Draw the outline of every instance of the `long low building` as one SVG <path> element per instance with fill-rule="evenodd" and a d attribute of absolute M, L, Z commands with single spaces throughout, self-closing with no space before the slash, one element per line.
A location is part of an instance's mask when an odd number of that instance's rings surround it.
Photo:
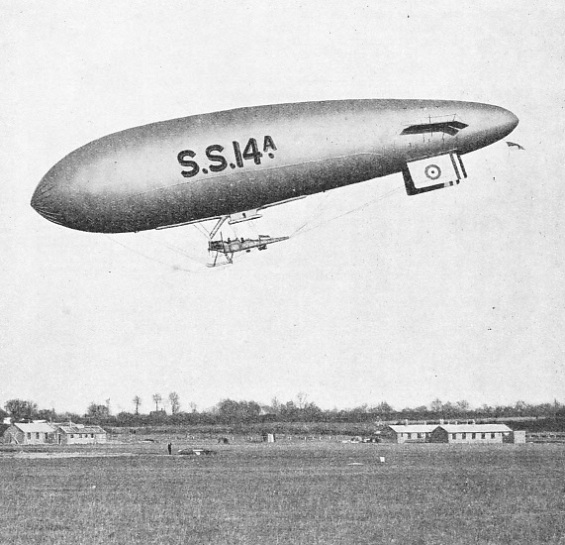
<path fill-rule="evenodd" d="M 94 444 L 105 443 L 107 440 L 107 434 L 105 430 L 99 426 L 93 425 L 89 425 L 75 424 L 71 422 L 65 423 L 54 423 L 43 421 L 36 421 L 27 423 L 13 423 L 5 430 L 3 435 L 4 443 L 24 445 L 55 444 L 65 445 L 66 444 Z"/>
<path fill-rule="evenodd" d="M 443 425 L 438 425 L 431 433 L 429 437 L 429 442 L 436 443 L 502 443 L 505 437 L 510 436 L 512 432 L 511 428 L 504 424 L 447 424 Z"/>
<path fill-rule="evenodd" d="M 24 445 L 51 444 L 55 444 L 55 429 L 53 425 L 44 421 L 38 421 L 26 423 L 13 423 L 5 430 L 3 435 L 4 439 L 4 443 Z"/>
<path fill-rule="evenodd" d="M 525 432 L 513 432 L 506 424 L 491 423 L 489 424 L 422 424 L 388 425 L 380 432 L 380 440 L 383 442 L 400 444 L 405 443 L 494 443 L 510 442 L 514 443 L 525 442 Z"/>
<path fill-rule="evenodd" d="M 380 438 L 382 442 L 394 443 L 419 442 L 428 442 L 431 433 L 437 426 L 437 424 L 408 424 L 406 425 L 388 425 L 381 431 Z"/>
<path fill-rule="evenodd" d="M 69 423 L 67 424 L 58 424 L 56 429 L 57 441 L 58 444 L 93 444 L 106 443 L 107 439 L 107 434 L 105 430 L 99 426 L 93 425 L 85 425 Z"/>

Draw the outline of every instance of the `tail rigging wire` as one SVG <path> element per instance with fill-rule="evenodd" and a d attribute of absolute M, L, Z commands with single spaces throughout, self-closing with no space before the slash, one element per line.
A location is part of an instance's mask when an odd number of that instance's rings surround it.
<path fill-rule="evenodd" d="M 316 213 L 309 219 L 292 232 L 288 237 L 291 238 L 310 232 L 323 226 L 331 222 L 353 213 L 358 212 L 372 205 L 389 197 L 398 192 L 401 188 L 395 188 L 359 206 L 318 223 L 315 222 L 320 219 L 326 210 L 328 195 L 318 204 Z M 202 266 L 202 261 L 194 258 L 182 248 L 162 241 L 156 241 L 145 235 L 138 233 L 138 235 L 154 244 L 162 246 Z M 105 236 L 115 243 L 147 259 L 166 266 L 172 266 L 172 265 L 138 250 L 134 249 L 107 235 Z M 196 223 L 191 225 L 202 235 L 208 239 L 210 234 L 203 225 Z M 174 265 L 173 269 L 189 272 L 194 272 L 188 269 Z M 253 224 L 252 229 L 256 232 L 256 228 Z"/>
<path fill-rule="evenodd" d="M 301 226 L 290 235 L 291 238 L 314 230 L 326 224 L 356 212 L 360 211 L 397 193 L 402 188 L 395 188 L 375 198 L 353 209 L 347 211 L 336 216 L 334 216 L 318 224 L 313 224 L 314 219 L 308 221 Z M 315 217 L 320 218 L 321 213 Z M 312 226 L 309 228 L 305 229 L 308 225 Z"/>

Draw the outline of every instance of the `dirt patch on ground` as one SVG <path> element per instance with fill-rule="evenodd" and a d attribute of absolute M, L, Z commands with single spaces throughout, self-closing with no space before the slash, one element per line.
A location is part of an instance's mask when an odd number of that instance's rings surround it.
<path fill-rule="evenodd" d="M 139 456 L 139 454 L 129 453 L 115 453 L 93 452 L 18 452 L 14 453 L 3 453 L 3 456 L 25 459 L 48 459 L 71 458 L 84 458 L 107 457 L 128 457 Z"/>

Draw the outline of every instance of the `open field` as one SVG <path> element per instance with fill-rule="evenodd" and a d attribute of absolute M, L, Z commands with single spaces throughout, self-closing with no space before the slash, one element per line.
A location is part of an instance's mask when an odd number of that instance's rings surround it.
<path fill-rule="evenodd" d="M 412 445 L 344 444 L 333 441 L 290 442 L 254 444 L 238 441 L 222 446 L 209 441 L 175 443 L 173 453 L 183 446 L 202 446 L 217 451 L 215 456 L 166 456 L 166 443 L 128 443 L 91 447 L 0 448 L 0 542 L 15 544 L 261 544 L 419 544 L 565 544 L 565 448 L 561 445 Z M 378 456 L 385 456 L 386 464 L 378 464 Z"/>

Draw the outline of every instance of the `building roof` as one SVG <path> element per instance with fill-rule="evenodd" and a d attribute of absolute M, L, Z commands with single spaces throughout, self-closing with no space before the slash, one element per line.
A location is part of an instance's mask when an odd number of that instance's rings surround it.
<path fill-rule="evenodd" d="M 429 433 L 439 426 L 436 424 L 415 424 L 413 425 L 392 425 L 386 426 L 389 428 L 398 433 Z"/>
<path fill-rule="evenodd" d="M 106 431 L 102 427 L 94 425 L 87 426 L 70 423 L 71 424 L 58 424 L 56 428 L 66 434 L 106 434 Z"/>
<path fill-rule="evenodd" d="M 444 429 L 447 433 L 469 432 L 501 432 L 505 433 L 513 431 L 506 425 L 504 424 L 489 423 L 485 424 L 451 424 L 441 425 L 435 426 Z"/>
<path fill-rule="evenodd" d="M 13 425 L 25 433 L 52 433 L 55 431 L 55 427 L 50 424 L 46 422 L 42 421 L 43 422 L 19 423 L 14 423 Z"/>

